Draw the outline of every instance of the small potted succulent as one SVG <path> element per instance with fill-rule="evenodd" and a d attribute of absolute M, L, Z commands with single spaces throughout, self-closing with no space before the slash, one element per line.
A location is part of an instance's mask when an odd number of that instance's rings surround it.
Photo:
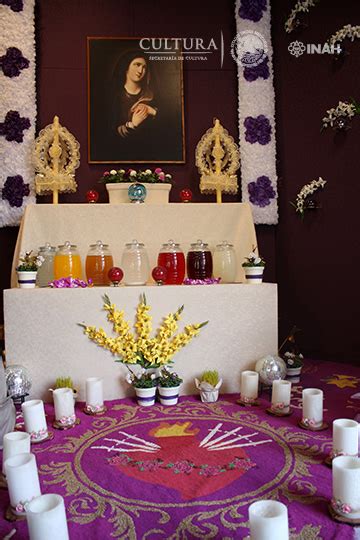
<path fill-rule="evenodd" d="M 158 380 L 155 373 L 154 373 L 143 368 L 137 373 L 133 373 L 129 368 L 129 372 L 126 377 L 127 382 L 134 387 L 137 399 L 138 405 L 143 406 L 149 406 L 154 405 L 155 401 L 156 391 Z"/>
<path fill-rule="evenodd" d="M 287 375 L 291 377 L 294 376 L 299 376 L 301 372 L 303 365 L 303 356 L 301 353 L 291 352 L 285 352 L 283 356 L 284 359 L 286 363 L 287 373 Z"/>
<path fill-rule="evenodd" d="M 77 399 L 78 395 L 77 389 L 74 388 L 73 382 L 71 377 L 58 377 L 55 382 L 55 386 L 53 390 L 51 387 L 49 391 L 53 392 L 55 390 L 54 389 L 63 388 L 69 388 L 73 390 L 74 401 L 75 400 Z"/>
<path fill-rule="evenodd" d="M 43 256 L 36 255 L 31 251 L 26 252 L 24 256 L 20 257 L 19 264 L 16 269 L 18 278 L 18 284 L 20 288 L 35 288 L 36 284 L 36 280 L 38 268 L 39 268 L 44 260 Z"/>
<path fill-rule="evenodd" d="M 200 379 L 195 378 L 195 383 L 200 392 L 201 401 L 206 403 L 211 402 L 217 402 L 219 394 L 219 390 L 222 384 L 222 380 L 216 370 L 208 370 L 203 372 Z"/>
<path fill-rule="evenodd" d="M 252 251 L 243 263 L 242 266 L 244 269 L 246 281 L 249 284 L 258 284 L 262 283 L 263 279 L 263 274 L 265 266 L 265 261 L 262 257 L 258 256 L 255 252 L 255 246 Z"/>
<path fill-rule="evenodd" d="M 166 366 L 160 370 L 160 376 L 158 380 L 159 400 L 162 405 L 176 405 L 178 401 L 179 396 L 179 392 L 180 384 L 184 381 L 174 372 L 170 372 Z"/>

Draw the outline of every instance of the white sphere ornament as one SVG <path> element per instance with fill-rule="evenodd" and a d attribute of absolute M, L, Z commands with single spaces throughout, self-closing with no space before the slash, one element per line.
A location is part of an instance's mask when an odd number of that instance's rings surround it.
<path fill-rule="evenodd" d="M 255 371 L 259 373 L 260 382 L 268 386 L 271 386 L 274 380 L 285 379 L 286 375 L 286 364 L 283 359 L 276 355 L 267 355 L 257 361 L 255 367 Z"/>

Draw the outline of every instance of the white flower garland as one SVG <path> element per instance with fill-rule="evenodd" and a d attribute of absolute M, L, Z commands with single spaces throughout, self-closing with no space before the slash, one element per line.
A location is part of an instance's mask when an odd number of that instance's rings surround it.
<path fill-rule="evenodd" d="M 304 185 L 303 187 L 297 195 L 294 203 L 290 203 L 294 206 L 296 212 L 300 214 L 302 218 L 306 209 L 305 203 L 307 198 L 314 193 L 319 189 L 324 187 L 326 183 L 320 176 L 318 180 L 314 180 L 308 184 Z"/>
<path fill-rule="evenodd" d="M 249 81 L 245 79 L 243 66 L 238 61 L 238 95 L 239 101 L 238 109 L 239 125 L 242 192 L 242 200 L 251 204 L 255 224 L 276 224 L 278 220 L 277 185 L 276 160 L 275 115 L 275 95 L 273 83 L 273 72 L 272 59 L 273 53 L 271 41 L 271 23 L 270 0 L 266 0 L 266 9 L 258 22 L 239 17 L 239 8 L 242 0 L 237 0 L 235 14 L 236 18 L 237 32 L 250 31 L 259 33 L 266 40 L 269 74 L 268 78 L 259 77 L 255 80 Z M 255 118 L 263 114 L 269 121 L 271 128 L 271 139 L 267 144 L 251 143 L 245 140 L 246 129 L 244 125 L 244 119 L 250 116 Z M 269 178 L 275 196 L 269 198 L 269 203 L 262 207 L 250 202 L 249 184 L 264 176 Z"/>
<path fill-rule="evenodd" d="M 344 26 L 334 34 L 333 34 L 329 40 L 329 45 L 334 45 L 341 42 L 345 39 L 348 38 L 352 41 L 356 40 L 354 39 L 356 38 L 360 38 L 360 26 L 353 26 L 349 24 Z"/>
<path fill-rule="evenodd" d="M 9 176 L 21 175 L 25 184 L 29 184 L 31 195 L 24 197 L 22 207 L 12 206 L 0 196 L 0 227 L 18 225 L 22 216 L 25 206 L 30 203 L 35 203 L 34 174 L 34 168 L 32 162 L 33 147 L 35 135 L 36 107 L 35 74 L 35 39 L 34 6 L 35 0 L 24 0 L 23 11 L 13 12 L 8 5 L 0 5 L 0 26 L 2 30 L 0 37 L 0 56 L 5 55 L 8 48 L 15 47 L 19 49 L 24 57 L 28 59 L 30 63 L 28 68 L 22 70 L 18 77 L 6 77 L 0 69 L 0 122 L 4 122 L 6 114 L 11 110 L 19 112 L 20 116 L 30 119 L 30 128 L 23 131 L 23 142 L 7 141 L 4 136 L 0 136 L 0 161 L 1 165 L 0 178 L 0 192 Z"/>
<path fill-rule="evenodd" d="M 350 119 L 358 113 L 356 105 L 353 103 L 339 101 L 338 105 L 334 108 L 332 108 L 326 111 L 326 116 L 322 118 L 323 128 L 332 127 L 335 125 L 337 120 L 342 117 L 346 117 Z"/>
<path fill-rule="evenodd" d="M 287 33 L 291 33 L 294 30 L 295 26 L 294 24 L 299 13 L 305 13 L 309 12 L 310 8 L 315 6 L 319 0 L 299 0 L 294 7 L 285 23 L 285 29 Z"/>

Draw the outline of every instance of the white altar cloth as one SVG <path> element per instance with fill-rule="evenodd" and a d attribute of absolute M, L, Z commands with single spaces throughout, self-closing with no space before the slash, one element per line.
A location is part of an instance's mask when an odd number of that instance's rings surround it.
<path fill-rule="evenodd" d="M 180 325 L 180 331 L 186 323 L 210 321 L 192 342 L 174 356 L 174 369 L 185 379 L 180 393 L 189 394 L 196 392 L 193 379 L 207 369 L 217 369 L 224 381 L 221 392 L 238 392 L 241 370 L 252 368 L 256 360 L 267 354 L 277 353 L 277 284 L 265 283 L 261 285 L 231 284 L 203 286 L 183 286 L 105 287 L 82 289 L 11 289 L 4 291 L 6 355 L 8 364 L 20 364 L 28 367 L 32 380 L 31 396 L 49 401 L 52 396 L 47 390 L 53 386 L 56 378 L 60 376 L 71 376 L 80 394 L 80 398 L 84 399 L 85 378 L 103 376 L 105 399 L 117 399 L 134 393 L 124 380 L 127 370 L 125 366 L 114 361 L 115 357 L 89 340 L 77 323 L 84 323 L 102 328 L 111 336 L 111 327 L 102 308 L 102 295 L 106 292 L 119 309 L 124 309 L 126 318 L 133 325 L 136 307 L 141 293 L 145 292 L 148 303 L 152 308 L 154 330 L 164 317 L 184 303 L 185 307 Z"/>
<path fill-rule="evenodd" d="M 237 255 L 238 269 L 236 281 L 244 282 L 244 274 L 241 265 L 245 258 L 257 243 L 250 205 L 246 203 L 200 203 L 151 205 L 146 204 L 121 204 L 117 205 L 103 204 L 40 204 L 27 206 L 20 226 L 13 262 L 11 286 L 16 288 L 17 284 L 15 269 L 18 263 L 19 255 L 31 250 L 36 250 L 47 242 L 56 246 L 68 240 L 76 245 L 84 262 L 90 245 L 99 240 L 109 244 L 114 260 L 115 266 L 121 266 L 121 257 L 125 244 L 133 239 L 144 242 L 149 255 L 151 269 L 157 265 L 157 256 L 163 243 L 171 239 L 179 242 L 186 253 L 192 243 L 199 239 L 208 242 L 211 249 L 225 239 L 233 244 Z"/>

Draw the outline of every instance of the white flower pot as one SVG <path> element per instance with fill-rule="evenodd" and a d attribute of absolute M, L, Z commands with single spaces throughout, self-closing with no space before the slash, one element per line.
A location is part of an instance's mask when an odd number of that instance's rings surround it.
<path fill-rule="evenodd" d="M 287 375 L 287 376 L 291 377 L 300 375 L 302 368 L 302 366 L 298 366 L 300 367 L 287 367 L 286 371 Z"/>
<path fill-rule="evenodd" d="M 154 405 L 155 401 L 156 391 L 156 387 L 146 388 L 136 388 L 135 386 L 136 397 L 137 395 L 137 401 L 139 406 L 150 406 Z"/>
<path fill-rule="evenodd" d="M 263 279 L 263 277 L 264 267 L 258 266 L 254 266 L 252 267 L 243 267 L 245 273 L 246 283 L 251 284 L 258 284 L 262 283 Z"/>
<path fill-rule="evenodd" d="M 212 386 L 212 385 L 204 381 L 201 382 L 199 379 L 195 378 L 195 386 L 199 389 L 200 393 L 201 401 L 205 403 L 209 403 L 216 402 L 218 399 L 219 394 L 219 390 L 222 384 L 222 379 L 220 379 L 216 386 Z"/>
<path fill-rule="evenodd" d="M 169 195 L 172 185 L 169 183 L 145 183 L 147 194 L 145 199 L 145 203 L 150 204 L 165 204 L 169 202 Z M 133 184 L 129 183 L 107 183 L 106 188 L 108 192 L 110 205 L 111 204 L 131 203 L 128 196 L 128 188 Z"/>
<path fill-rule="evenodd" d="M 161 404 L 164 405 L 176 405 L 178 402 L 179 394 L 179 390 L 180 386 L 172 387 L 163 387 L 159 386 L 158 388 L 159 392 L 159 399 Z"/>
<path fill-rule="evenodd" d="M 36 284 L 37 271 L 17 271 L 18 283 L 19 288 L 35 288 Z"/>

